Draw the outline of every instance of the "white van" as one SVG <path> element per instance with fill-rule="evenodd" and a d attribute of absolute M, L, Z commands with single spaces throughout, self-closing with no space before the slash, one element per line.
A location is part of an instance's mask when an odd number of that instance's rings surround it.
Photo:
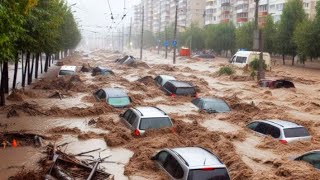
<path fill-rule="evenodd" d="M 59 77 L 61 77 L 67 75 L 75 75 L 76 73 L 76 66 L 62 66 L 59 71 L 58 76 Z"/>
<path fill-rule="evenodd" d="M 239 51 L 230 59 L 230 63 L 235 65 L 239 67 L 245 67 L 245 66 L 250 64 L 255 58 L 257 58 L 259 59 L 260 52 L 250 51 Z M 267 64 L 267 69 L 270 69 L 271 65 L 271 58 L 269 53 L 265 52 L 263 54 L 263 58 L 265 61 L 266 66 Z"/>

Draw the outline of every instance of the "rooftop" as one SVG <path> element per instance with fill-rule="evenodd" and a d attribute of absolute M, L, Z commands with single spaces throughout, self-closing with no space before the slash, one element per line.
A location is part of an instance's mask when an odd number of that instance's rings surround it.
<path fill-rule="evenodd" d="M 162 117 L 167 116 L 163 111 L 155 107 L 136 107 L 138 108 L 134 108 L 139 112 L 142 113 L 142 116 L 147 117 Z"/>
<path fill-rule="evenodd" d="M 188 164 L 189 167 L 193 167 L 195 168 L 199 167 L 214 166 L 224 166 L 220 160 L 213 154 L 199 147 L 185 147 L 181 148 L 176 148 L 170 149 L 180 155 Z"/>
<path fill-rule="evenodd" d="M 109 97 L 126 97 L 128 96 L 126 92 L 122 89 L 118 88 L 107 88 L 103 89 Z"/>

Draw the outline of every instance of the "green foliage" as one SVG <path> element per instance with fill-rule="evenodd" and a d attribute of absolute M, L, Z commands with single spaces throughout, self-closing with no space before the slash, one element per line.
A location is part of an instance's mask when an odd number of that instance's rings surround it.
<path fill-rule="evenodd" d="M 204 34 L 203 29 L 199 28 L 196 24 L 191 24 L 190 28 L 187 28 L 187 30 L 183 32 L 179 35 L 179 42 L 181 46 L 190 47 L 190 43 L 192 45 L 191 49 L 195 50 L 196 49 L 201 49 L 205 48 L 205 38 Z"/>
<path fill-rule="evenodd" d="M 306 15 L 303 8 L 303 2 L 300 0 L 289 0 L 284 6 L 284 8 L 281 16 L 281 20 L 279 26 L 278 38 L 279 46 L 280 53 L 286 55 L 295 55 L 297 54 L 296 49 L 297 48 L 296 44 L 293 39 L 293 34 L 298 24 L 306 20 Z"/>
<path fill-rule="evenodd" d="M 235 31 L 235 26 L 231 23 L 223 23 L 221 24 L 215 25 L 211 25 L 206 28 L 206 42 L 207 48 L 212 49 L 215 51 L 220 54 L 223 51 L 234 50 L 235 46 L 235 39 L 236 35 Z"/>
<path fill-rule="evenodd" d="M 238 49 L 240 49 L 244 48 L 250 50 L 248 49 L 252 49 L 253 45 L 253 38 L 254 26 L 254 22 L 249 22 L 244 24 L 236 30 L 236 44 Z"/>
<path fill-rule="evenodd" d="M 219 72 L 217 72 L 219 76 L 224 75 L 231 75 L 235 73 L 235 71 L 232 67 L 228 66 L 223 66 L 225 67 L 221 67 L 218 71 Z"/>
<path fill-rule="evenodd" d="M 275 51 L 276 48 L 274 44 L 275 44 L 276 40 L 276 26 L 271 15 L 268 15 L 266 18 L 266 23 L 263 29 L 264 46 L 264 50 L 265 52 L 269 52 L 270 54 Z"/>
<path fill-rule="evenodd" d="M 257 71 L 259 68 L 259 60 L 260 59 L 256 58 L 254 60 L 249 63 L 249 67 L 254 71 Z M 264 66 L 263 64 L 265 71 L 267 68 L 267 66 L 264 59 L 263 62 Z"/>

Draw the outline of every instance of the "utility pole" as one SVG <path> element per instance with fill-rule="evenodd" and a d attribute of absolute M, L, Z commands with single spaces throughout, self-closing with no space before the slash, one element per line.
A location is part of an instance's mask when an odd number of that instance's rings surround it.
<path fill-rule="evenodd" d="M 142 60 L 143 55 L 142 57 L 143 47 L 143 40 L 144 26 L 144 5 L 142 5 L 142 20 L 141 35 L 141 42 L 140 46 L 141 44 L 140 49 L 140 60 Z"/>
<path fill-rule="evenodd" d="M 167 30 L 167 24 L 165 27 L 165 42 L 168 43 L 168 39 Z M 165 44 L 165 59 L 167 59 L 168 53 L 168 44 Z"/>
<path fill-rule="evenodd" d="M 121 51 L 121 32 L 119 27 L 118 30 L 118 51 Z"/>
<path fill-rule="evenodd" d="M 178 0 L 176 0 L 176 4 L 175 19 L 174 34 L 174 42 L 176 42 L 177 30 L 177 20 L 178 16 L 177 18 L 178 14 Z M 176 49 L 177 51 L 176 46 L 176 44 L 173 44 L 174 48 L 173 46 L 174 49 L 173 54 L 173 64 L 177 63 L 176 62 Z"/>
<path fill-rule="evenodd" d="M 122 49 L 121 47 L 123 53 L 124 49 L 124 23 L 122 26 Z"/>
<path fill-rule="evenodd" d="M 132 18 L 131 16 L 130 23 L 129 36 L 129 48 L 131 51 L 131 40 L 132 26 Z"/>
<path fill-rule="evenodd" d="M 161 19 L 162 15 L 161 17 L 162 13 L 162 11 L 161 13 L 162 9 L 161 3 L 162 4 L 161 2 L 163 1 L 159 1 L 160 5 L 159 21 L 159 27 L 158 36 L 159 34 L 158 39 L 158 54 L 160 54 L 161 41 L 160 40 L 161 25 Z"/>
<path fill-rule="evenodd" d="M 259 57 L 259 61 L 258 70 L 257 79 L 260 80 L 265 78 L 264 66 L 263 57 L 263 49 L 262 32 L 260 29 L 259 31 L 258 18 L 259 0 L 255 0 L 256 4 L 255 9 L 255 24 L 254 41 L 254 45 L 253 49 L 260 52 Z"/>

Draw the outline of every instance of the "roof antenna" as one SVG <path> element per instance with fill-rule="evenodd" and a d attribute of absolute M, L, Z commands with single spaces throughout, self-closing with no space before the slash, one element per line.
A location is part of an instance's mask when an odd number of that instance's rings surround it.
<path fill-rule="evenodd" d="M 205 158 L 203 166 L 204 165 L 206 164 L 206 156 Z"/>

